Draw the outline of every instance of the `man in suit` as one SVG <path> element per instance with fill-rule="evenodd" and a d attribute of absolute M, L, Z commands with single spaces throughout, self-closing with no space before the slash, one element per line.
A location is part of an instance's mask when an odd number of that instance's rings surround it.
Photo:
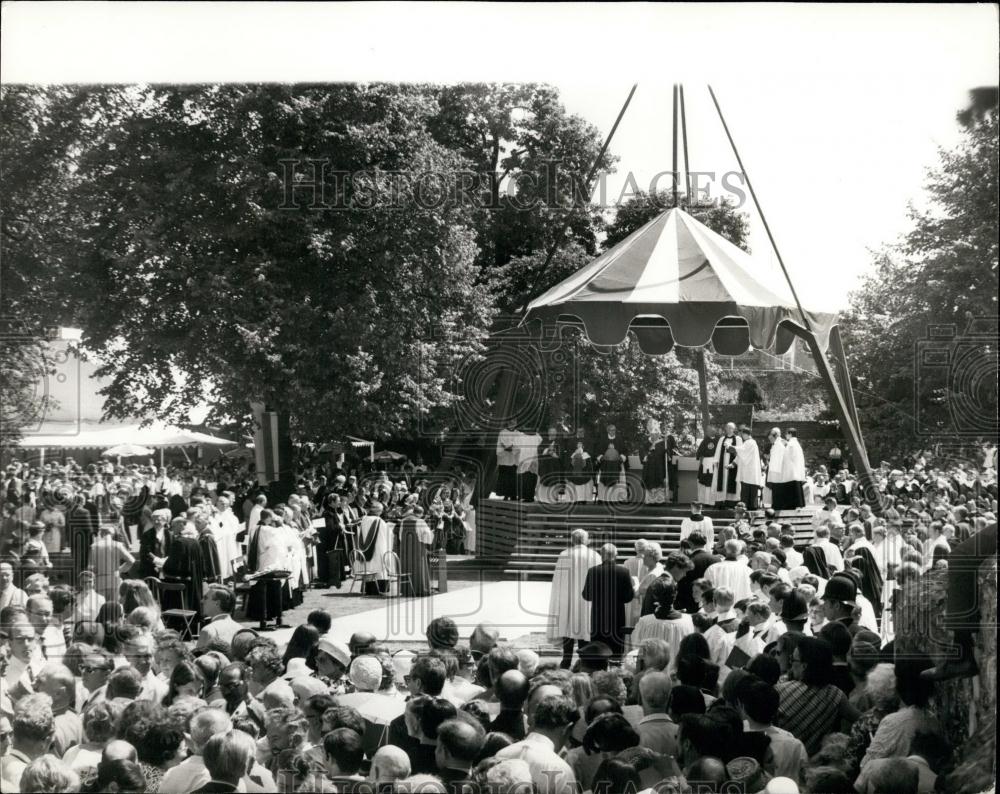
<path fill-rule="evenodd" d="M 68 539 L 68 546 L 71 550 L 75 561 L 80 565 L 80 569 L 86 568 L 89 564 L 89 551 L 91 543 L 96 536 L 97 524 L 94 513 L 87 509 L 85 496 L 81 495 L 74 496 L 73 504 L 67 515 Z"/>
<path fill-rule="evenodd" d="M 591 642 L 604 642 L 611 650 L 613 659 L 620 659 L 624 645 L 626 620 L 626 606 L 634 597 L 632 579 L 626 567 L 616 563 L 618 552 L 616 547 L 611 543 L 603 545 L 600 551 L 602 562 L 588 571 L 584 585 L 583 599 L 592 603 L 591 618 Z"/>
<path fill-rule="evenodd" d="M 692 613 L 697 612 L 698 606 L 694 599 L 692 591 L 693 583 L 698 579 L 703 578 L 705 572 L 709 566 L 722 560 L 722 558 L 709 552 L 706 547 L 707 541 L 705 535 L 696 531 L 691 533 L 687 539 L 691 544 L 693 549 L 690 556 L 693 567 L 687 573 L 678 585 L 678 590 L 675 605 L 681 611 Z"/>

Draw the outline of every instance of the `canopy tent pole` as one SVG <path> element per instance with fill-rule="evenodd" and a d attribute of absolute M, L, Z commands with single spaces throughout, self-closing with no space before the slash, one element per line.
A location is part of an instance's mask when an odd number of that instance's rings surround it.
<path fill-rule="evenodd" d="M 850 407 L 841 390 L 829 361 L 815 334 L 793 323 L 789 323 L 794 334 L 807 342 L 820 375 L 832 399 L 832 406 L 840 424 L 842 431 L 846 430 L 847 442 L 852 454 L 862 490 L 863 499 L 871 504 L 877 513 L 881 513 L 884 506 L 882 498 L 877 486 L 877 481 L 871 468 L 863 441 L 852 416 Z"/>
<path fill-rule="evenodd" d="M 679 96 L 678 85 L 674 83 L 673 88 L 673 129 L 672 152 L 672 164 L 673 186 L 672 190 L 673 202 L 673 206 L 677 208 L 679 199 L 678 194 L 678 130 L 678 100 Z"/>
<path fill-rule="evenodd" d="M 713 89 L 709 85 L 708 90 L 761 220 L 802 319 L 802 326 L 790 323 L 795 334 L 806 341 L 822 378 L 833 401 L 833 408 L 847 437 L 866 500 L 872 503 L 877 511 L 881 512 L 882 501 L 861 434 L 850 382 L 846 375 L 846 359 L 843 359 L 843 391 L 837 381 L 825 352 L 822 348 L 805 313 L 752 184 L 729 129 Z"/>
<path fill-rule="evenodd" d="M 837 365 L 837 372 L 841 389 L 846 399 L 849 410 L 854 422 L 856 431 L 863 442 L 860 423 L 850 379 L 850 373 L 840 332 L 839 326 L 835 325 L 831 328 L 830 339 L 830 349 Z"/>
<path fill-rule="evenodd" d="M 680 113 L 680 117 L 682 140 L 685 181 L 685 205 L 690 208 L 692 199 L 691 195 L 692 185 L 690 178 L 690 174 L 688 152 L 688 141 L 686 129 L 686 114 L 683 84 L 679 84 Z"/>
<path fill-rule="evenodd" d="M 691 203 L 691 190 L 686 123 L 686 111 L 684 97 L 683 84 L 675 86 L 674 123 L 674 167 L 676 171 L 678 105 L 677 100 L 679 95 L 680 125 L 683 150 L 685 180 L 685 203 L 689 208 Z M 701 410 L 702 436 L 707 437 L 711 431 L 711 423 L 707 382 L 707 358 L 705 348 L 701 347 L 695 353 L 695 368 L 698 376 Z M 677 205 L 677 198 L 675 193 L 675 208 Z"/>

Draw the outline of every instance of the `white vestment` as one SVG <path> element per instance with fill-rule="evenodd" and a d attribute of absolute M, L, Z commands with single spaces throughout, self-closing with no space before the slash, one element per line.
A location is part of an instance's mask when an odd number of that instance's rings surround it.
<path fill-rule="evenodd" d="M 753 486 L 763 486 L 763 480 L 759 450 L 757 442 L 751 438 L 743 442 L 737 449 L 736 455 L 738 484 L 737 489 L 738 495 L 740 485 L 745 484 Z"/>
<path fill-rule="evenodd" d="M 708 566 L 703 577 L 712 584 L 714 590 L 721 586 L 725 586 L 732 590 L 736 602 L 752 596 L 752 590 L 749 575 L 750 571 L 747 565 L 736 560 L 725 560 Z"/>
<path fill-rule="evenodd" d="M 770 492 L 770 484 L 780 482 L 781 469 L 785 445 L 785 442 L 779 438 L 772 443 L 769 454 L 769 458 L 766 476 L 766 484 Z M 767 500 L 768 504 L 772 503 L 773 499 L 772 495 L 768 493 Z"/>
<path fill-rule="evenodd" d="M 564 637 L 589 641 L 591 630 L 591 603 L 583 599 L 582 594 L 587 574 L 590 569 L 601 562 L 600 554 L 582 544 L 573 546 L 560 553 L 555 566 L 550 593 L 548 638 L 557 641 Z"/>
<path fill-rule="evenodd" d="M 688 515 L 681 521 L 680 538 L 682 541 L 696 531 L 701 532 L 705 537 L 707 541 L 706 548 L 710 550 L 714 547 L 714 528 L 712 520 L 709 516 L 702 515 L 702 521 L 693 521 Z"/>
<path fill-rule="evenodd" d="M 786 443 L 782 457 L 780 475 L 776 481 L 783 483 L 792 482 L 804 482 L 805 476 L 804 455 L 801 447 L 796 438 L 791 438 Z"/>

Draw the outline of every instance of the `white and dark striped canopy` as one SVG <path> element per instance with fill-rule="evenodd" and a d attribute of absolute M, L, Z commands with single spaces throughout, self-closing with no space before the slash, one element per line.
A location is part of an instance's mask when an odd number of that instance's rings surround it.
<path fill-rule="evenodd" d="M 779 267 L 767 259 L 746 253 L 681 209 L 675 208 L 662 213 L 577 272 L 530 303 L 524 321 L 541 320 L 545 323 L 581 325 L 592 344 L 600 346 L 617 345 L 632 329 L 645 353 L 664 354 L 676 344 L 689 347 L 712 346 L 718 352 L 733 356 L 752 348 L 786 353 L 794 338 L 783 322 L 803 323 L 791 291 Z M 830 329 L 836 322 L 836 314 L 804 308 L 814 332 L 824 349 Z"/>

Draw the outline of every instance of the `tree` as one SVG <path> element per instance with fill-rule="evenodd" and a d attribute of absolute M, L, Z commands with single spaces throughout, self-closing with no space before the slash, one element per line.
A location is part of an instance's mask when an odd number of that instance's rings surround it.
<path fill-rule="evenodd" d="M 568 239 L 577 241 L 592 255 L 597 249 L 602 223 L 600 208 L 590 204 L 584 180 L 600 149 L 603 140 L 596 127 L 566 112 L 555 88 L 538 84 L 463 84 L 433 89 L 440 110 L 428 123 L 437 141 L 465 157 L 473 167 L 469 191 L 483 203 L 475 215 L 479 253 L 478 261 L 488 278 L 492 269 L 503 266 L 513 258 L 551 247 L 562 225 L 568 225 Z M 599 167 L 610 171 L 616 158 L 606 153 Z"/>
<path fill-rule="evenodd" d="M 674 206 L 672 191 L 663 191 L 653 194 L 640 190 L 617 208 L 614 218 L 608 226 L 604 244 L 606 249 L 612 247 L 654 218 Z M 679 206 L 702 223 L 745 251 L 749 251 L 747 240 L 749 233 L 749 222 L 746 214 L 737 211 L 733 203 L 727 198 L 707 203 L 688 205 L 685 197 L 682 193 L 679 197 Z"/>
<path fill-rule="evenodd" d="M 84 347 L 100 352 L 112 382 L 106 393 L 106 411 L 113 416 L 152 415 L 183 423 L 190 408 L 207 398 L 214 409 L 208 420 L 246 419 L 251 398 L 290 413 L 294 432 L 313 438 L 337 437 L 348 431 L 376 437 L 413 431 L 422 416 L 454 402 L 448 375 L 465 357 L 477 355 L 494 313 L 492 295 L 477 279 L 475 233 L 467 209 L 440 202 L 421 184 L 404 183 L 388 203 L 387 173 L 454 173 L 469 164 L 433 140 L 426 125 L 437 109 L 435 102 L 415 87 L 340 84 L 323 86 L 242 85 L 81 88 L 48 97 L 56 107 L 69 102 L 89 124 L 76 141 L 75 173 L 57 220 L 64 234 L 34 256 L 48 269 L 60 258 L 65 278 L 31 301 L 37 313 L 84 328 Z"/>
<path fill-rule="evenodd" d="M 880 458 L 938 444 L 972 447 L 982 439 L 997 437 L 997 379 L 998 157 L 997 111 L 993 109 L 970 112 L 961 143 L 953 151 L 941 151 L 938 164 L 929 170 L 926 188 L 927 208 L 910 208 L 911 228 L 900 241 L 876 253 L 872 271 L 851 298 L 851 307 L 842 324 L 856 388 L 859 413 L 868 445 Z"/>
<path fill-rule="evenodd" d="M 736 401 L 741 404 L 752 404 L 755 410 L 765 410 L 767 406 L 765 400 L 764 394 L 756 378 L 751 375 L 747 375 L 742 378 Z"/>

